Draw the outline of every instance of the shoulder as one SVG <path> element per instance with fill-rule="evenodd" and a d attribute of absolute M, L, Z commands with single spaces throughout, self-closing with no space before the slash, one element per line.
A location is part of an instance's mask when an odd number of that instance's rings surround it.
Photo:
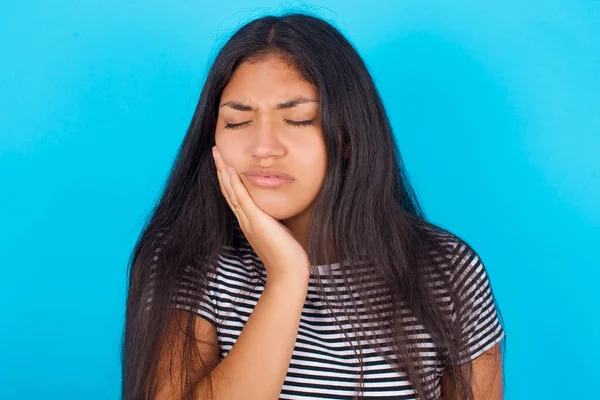
<path fill-rule="evenodd" d="M 444 228 L 428 223 L 423 226 L 423 231 L 425 234 L 428 251 L 433 265 L 433 271 L 444 276 L 451 285 L 455 291 L 461 292 L 468 291 L 474 287 L 484 286 L 489 284 L 486 268 L 482 259 L 479 254 L 469 242 L 459 235 Z"/>

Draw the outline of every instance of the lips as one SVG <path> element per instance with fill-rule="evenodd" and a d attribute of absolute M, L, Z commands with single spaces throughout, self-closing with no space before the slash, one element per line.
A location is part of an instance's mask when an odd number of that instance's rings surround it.
<path fill-rule="evenodd" d="M 256 176 L 254 177 L 274 178 L 278 178 L 284 180 L 293 180 L 294 178 L 288 174 L 281 170 L 269 168 L 254 168 L 256 169 L 251 169 L 245 172 L 244 174 L 249 177 Z"/>
<path fill-rule="evenodd" d="M 294 179 L 288 179 L 280 177 L 270 176 L 271 177 L 266 176 L 254 175 L 246 175 L 247 179 L 256 186 L 266 188 L 276 188 L 291 183 Z"/>

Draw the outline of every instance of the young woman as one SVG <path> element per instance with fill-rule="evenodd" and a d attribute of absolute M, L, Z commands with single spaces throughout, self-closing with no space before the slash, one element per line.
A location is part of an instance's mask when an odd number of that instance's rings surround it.
<path fill-rule="evenodd" d="M 363 398 L 417 399 L 502 399 L 502 352 L 499 346 L 505 335 L 486 271 L 476 252 L 464 240 L 426 220 L 410 185 L 388 119 L 371 76 L 355 49 L 333 26 L 316 17 L 299 14 L 259 18 L 237 30 L 216 57 L 163 194 L 138 241 L 131 257 L 123 353 L 122 399 L 340 399 Z"/>

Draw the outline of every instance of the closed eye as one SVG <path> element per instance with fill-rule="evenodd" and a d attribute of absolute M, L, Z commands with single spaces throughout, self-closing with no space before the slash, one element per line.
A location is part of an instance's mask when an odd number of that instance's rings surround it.
<path fill-rule="evenodd" d="M 308 126 L 313 124 L 314 123 L 314 119 L 310 120 L 298 121 L 288 120 L 284 120 L 286 123 L 290 125 L 299 127 L 300 126 Z M 243 127 L 250 123 L 252 121 L 246 121 L 246 122 L 235 124 L 226 123 L 225 126 L 226 129 L 238 129 Z"/>

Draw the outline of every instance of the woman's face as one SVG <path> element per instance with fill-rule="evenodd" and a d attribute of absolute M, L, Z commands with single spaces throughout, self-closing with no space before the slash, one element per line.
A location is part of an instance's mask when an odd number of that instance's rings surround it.
<path fill-rule="evenodd" d="M 274 55 L 259 62 L 254 63 L 244 62 L 237 68 L 221 96 L 215 135 L 216 145 L 223 157 L 224 161 L 235 169 L 257 206 L 265 212 L 294 230 L 290 225 L 305 224 L 313 202 L 323 183 L 326 172 L 326 150 L 320 125 L 318 90 L 311 84 L 303 80 L 298 73 L 282 60 Z M 294 178 L 291 182 L 277 187 L 262 187 L 250 180 L 246 173 L 254 168 L 277 169 Z"/>

